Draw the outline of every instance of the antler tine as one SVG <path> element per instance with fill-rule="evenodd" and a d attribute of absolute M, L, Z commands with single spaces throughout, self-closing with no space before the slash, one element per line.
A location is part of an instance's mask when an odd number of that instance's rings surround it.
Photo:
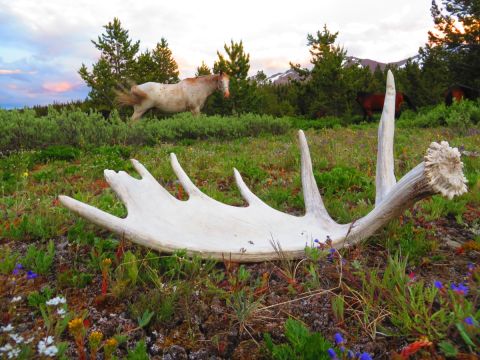
<path fill-rule="evenodd" d="M 89 205 L 74 199 L 68 196 L 63 195 L 59 195 L 59 199 L 62 204 L 69 209 L 74 212 L 92 222 L 98 225 L 118 234 L 121 234 L 125 232 L 125 220 L 115 216 Z"/>
<path fill-rule="evenodd" d="M 138 160 L 134 159 L 130 159 L 130 161 L 135 169 L 142 178 L 142 179 L 146 179 L 155 181 L 156 183 L 156 180 L 151 174 Z"/>
<path fill-rule="evenodd" d="M 305 135 L 303 131 L 299 130 L 298 134 L 299 138 L 301 154 L 301 175 L 305 206 L 307 215 L 311 214 L 324 224 L 336 224 L 334 220 L 329 215 L 325 207 L 314 177 L 309 149 Z"/>
<path fill-rule="evenodd" d="M 387 75 L 386 92 L 383 109 L 379 126 L 378 135 L 377 165 L 376 168 L 376 193 L 375 206 L 379 205 L 386 196 L 392 187 L 396 184 L 396 180 L 394 172 L 394 167 L 393 144 L 394 138 L 395 116 L 396 94 L 394 77 L 391 71 L 389 70 Z"/>
<path fill-rule="evenodd" d="M 240 191 L 242 196 L 244 199 L 250 206 L 255 205 L 261 204 L 267 206 L 264 202 L 255 195 L 247 186 L 243 180 L 241 175 L 238 170 L 234 167 L 234 174 L 237 185 Z"/>
<path fill-rule="evenodd" d="M 170 155 L 171 159 L 171 165 L 178 179 L 185 190 L 190 197 L 195 196 L 207 198 L 209 197 L 200 191 L 194 184 L 190 179 L 179 163 L 175 154 L 171 153 Z"/>
<path fill-rule="evenodd" d="M 115 171 L 106 169 L 104 172 L 104 176 L 107 182 L 123 203 L 127 206 L 127 210 L 133 199 L 131 197 L 128 190 L 128 180 L 136 180 L 124 171 L 116 172 Z"/>
<path fill-rule="evenodd" d="M 171 195 L 151 174 L 138 160 L 134 159 L 130 159 L 131 162 L 136 171 L 141 175 L 143 181 L 147 181 L 150 188 L 155 188 L 155 191 L 159 193 L 162 199 L 175 200 L 177 199 Z"/>

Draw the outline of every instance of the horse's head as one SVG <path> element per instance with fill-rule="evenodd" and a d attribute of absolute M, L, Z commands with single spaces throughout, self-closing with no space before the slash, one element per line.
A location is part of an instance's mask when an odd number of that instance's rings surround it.
<path fill-rule="evenodd" d="M 230 96 L 229 87 L 229 77 L 226 73 L 220 72 L 218 79 L 218 88 L 223 94 L 225 98 L 228 98 Z"/>

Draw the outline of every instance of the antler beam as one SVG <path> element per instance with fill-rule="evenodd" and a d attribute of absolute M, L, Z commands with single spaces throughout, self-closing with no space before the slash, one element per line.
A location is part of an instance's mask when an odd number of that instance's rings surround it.
<path fill-rule="evenodd" d="M 371 236 L 375 231 L 400 214 L 418 200 L 439 192 L 450 199 L 467 191 L 459 150 L 449 147 L 447 142 L 431 143 L 423 161 L 396 183 L 394 172 L 393 145 L 395 102 L 395 88 L 393 76 L 389 70 L 387 81 L 387 90 L 379 130 L 376 182 L 376 197 L 374 209 L 364 217 L 350 224 L 338 224 L 329 215 L 324 205 L 313 175 L 311 159 L 306 139 L 302 130 L 298 133 L 301 152 L 301 172 L 306 211 L 305 216 L 295 216 L 283 213 L 270 207 L 251 192 L 242 179 L 240 173 L 234 168 L 234 174 L 239 190 L 249 206 L 245 207 L 230 206 L 219 202 L 202 193 L 192 182 L 179 164 L 175 155 L 171 153 L 171 166 L 189 197 L 187 201 L 178 200 L 160 185 L 140 162 L 131 160 L 134 167 L 143 179 L 138 180 L 121 171 L 117 173 L 106 169 L 104 177 L 126 206 L 128 213 L 126 218 L 119 218 L 69 197 L 61 195 L 60 200 L 64 206 L 90 221 L 141 245 L 161 251 L 170 252 L 184 248 L 191 254 L 220 259 L 226 258 L 242 262 L 252 262 L 278 259 L 279 255 L 272 246 L 272 240 L 279 244 L 283 252 L 293 258 L 303 257 L 305 247 L 315 239 L 325 241 L 329 237 L 336 248 L 356 243 Z"/>

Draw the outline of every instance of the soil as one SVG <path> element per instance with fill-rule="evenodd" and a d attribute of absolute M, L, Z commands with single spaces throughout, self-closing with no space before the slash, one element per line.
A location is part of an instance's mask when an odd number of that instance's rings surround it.
<path fill-rule="evenodd" d="M 267 262 L 246 265 L 253 279 L 265 279 L 265 286 L 257 289 L 254 298 L 263 300 L 260 307 L 241 324 L 233 315 L 231 307 L 218 296 L 198 292 L 192 295 L 191 301 L 182 304 L 181 298 L 173 318 L 165 324 L 155 324 L 141 330 L 129 310 L 129 303 L 134 302 L 140 292 L 149 290 L 140 288 L 134 290 L 129 298 L 117 298 L 110 294 L 100 296 L 102 277 L 98 273 L 90 285 L 82 289 L 66 287 L 56 292 L 66 297 L 69 309 L 78 314 L 87 311 L 86 321 L 87 331 L 98 330 L 103 333 L 105 339 L 120 332 L 128 335 L 128 341 L 120 346 L 116 353 L 121 358 L 125 357 L 128 348 L 132 348 L 138 340 L 145 339 L 151 359 L 245 359 L 264 358 L 263 333 L 270 333 L 275 343 L 285 342 L 284 323 L 288 317 L 302 321 L 313 331 L 319 332 L 332 341 L 334 334 L 338 332 L 344 335 L 351 350 L 373 353 L 375 359 L 389 359 L 412 340 L 404 337 L 386 336 L 380 332 L 369 336 L 366 331 L 350 331 L 356 320 L 348 317 L 343 321 L 336 320 L 332 310 L 332 293 L 339 293 L 338 285 L 340 277 L 337 262 L 322 261 L 321 288 L 329 291 L 308 291 L 305 284 L 308 279 L 307 273 L 298 272 L 294 279 L 288 277 L 284 264 Z M 464 216 L 465 224 L 459 224 L 452 218 L 443 218 L 433 222 L 415 219 L 416 225 L 432 229 L 438 245 L 434 255 L 439 261 L 433 261 L 431 257 L 408 269 L 415 281 L 424 280 L 427 284 L 437 280 L 444 282 L 463 282 L 468 263 L 480 264 L 480 251 L 471 243 L 479 231 L 477 222 L 480 217 L 480 209 L 468 208 Z M 56 248 L 55 269 L 50 275 L 27 280 L 25 276 L 0 275 L 0 325 L 15 324 L 17 332 L 27 339 L 34 336 L 34 344 L 46 335 L 42 317 L 27 304 L 26 297 L 30 292 L 43 289 L 47 284 L 57 284 L 57 276 L 74 262 L 74 256 L 87 256 L 90 249 L 69 243 L 65 238 L 55 239 Z M 341 279 L 346 283 L 353 282 L 351 263 L 357 259 L 362 259 L 362 263 L 369 267 L 384 267 L 388 253 L 383 247 L 371 241 L 367 244 L 342 251 L 345 262 Z M 71 336 L 65 330 L 62 341 L 69 341 L 68 358 L 76 358 L 77 351 Z M 15 251 L 25 253 L 26 245 L 19 242 L 5 244 Z M 217 264 L 226 271 L 234 271 L 238 264 Z M 12 310 L 10 300 L 14 295 L 23 297 Z M 429 358 L 442 358 L 433 351 L 422 353 Z M 228 283 L 221 282 L 217 285 L 228 290 Z"/>

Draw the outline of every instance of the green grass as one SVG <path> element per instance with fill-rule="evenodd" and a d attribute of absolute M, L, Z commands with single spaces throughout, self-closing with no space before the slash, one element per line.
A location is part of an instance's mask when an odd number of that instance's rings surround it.
<path fill-rule="evenodd" d="M 121 239 L 75 216 L 58 203 L 58 195 L 65 194 L 119 216 L 126 216 L 126 209 L 103 179 L 103 169 L 123 170 L 138 177 L 128 159 L 134 158 L 142 162 L 157 180 L 175 196 L 184 195 L 169 164 L 169 153 L 174 152 L 194 183 L 209 196 L 228 204 L 240 206 L 244 203 L 235 184 L 232 168 L 237 168 L 252 191 L 269 205 L 281 211 L 299 215 L 304 213 L 300 174 L 300 157 L 296 131 L 286 128 L 276 133 L 270 128 L 258 137 L 248 132 L 211 135 L 206 124 L 197 134 L 210 134 L 208 139 L 193 136 L 187 141 L 163 140 L 155 134 L 155 146 L 98 139 L 81 144 L 78 139 L 69 145 L 50 147 L 37 143 L 27 149 L 0 156 L 0 240 L 8 245 L 0 248 L 0 276 L 8 277 L 18 262 L 46 275 L 53 294 L 63 292 L 75 294 L 86 289 L 99 293 L 95 288 L 104 277 L 108 282 L 109 295 L 126 306 L 125 312 L 134 320 L 154 311 L 149 326 L 166 333 L 176 327 L 189 336 L 184 342 L 193 348 L 206 337 L 219 356 L 230 357 L 233 350 L 224 347 L 226 333 L 234 331 L 261 344 L 265 330 L 260 310 L 278 294 L 293 300 L 307 289 L 312 292 L 334 287 L 339 278 L 339 262 L 328 258 L 328 249 L 313 252 L 288 276 L 282 275 L 281 265 L 262 271 L 226 263 L 222 265 L 196 258 L 190 259 L 181 252 L 168 256 L 127 244 L 125 251 L 119 253 Z M 448 253 L 440 252 L 435 230 L 426 225 L 447 220 L 460 226 L 479 226 L 479 221 L 468 217 L 472 209 L 480 208 L 480 157 L 463 158 L 465 175 L 469 181 L 469 192 L 453 200 L 446 200 L 438 196 L 423 200 L 359 247 L 341 252 L 349 262 L 343 269 L 346 285 L 324 295 L 343 300 L 329 300 L 335 309 L 326 309 L 339 327 L 348 324 L 352 343 L 357 335 L 375 338 L 377 330 L 400 337 L 403 344 L 425 334 L 438 344 L 452 336 L 459 341 L 458 351 L 470 351 L 468 340 L 478 341 L 478 334 L 471 328 L 462 329 L 462 316 L 479 316 L 476 300 L 461 301 L 453 292 L 442 295 L 432 290 L 430 277 L 412 287 L 405 276 L 406 269 L 451 261 Z M 365 215 L 373 208 L 377 129 L 371 125 L 346 128 L 306 130 L 316 179 L 328 210 L 335 220 L 346 223 Z M 480 147 L 480 137 L 451 128 L 404 128 L 395 130 L 395 171 L 398 179 L 421 161 L 431 141 L 447 140 L 452 145 L 476 152 Z M 217 332 L 199 335 L 202 322 L 210 321 L 209 312 L 212 304 L 222 304 L 225 315 L 221 321 L 229 326 Z M 51 249 L 50 240 L 57 242 L 68 240 L 72 259 L 66 268 L 58 268 L 59 255 Z M 293 336 L 284 347 L 279 336 L 274 336 L 269 351 L 279 354 L 290 345 L 295 353 Z M 320 342 L 320 335 L 308 332 L 300 326 L 304 339 L 313 336 Z M 425 321 L 433 314 L 437 314 L 439 325 Z M 284 315 L 296 311 L 286 306 L 280 313 Z M 192 120 L 165 119 L 163 124 Z M 9 297 L 4 303 L 8 312 L 12 311 Z M 104 259 L 113 259 L 111 267 L 105 268 Z M 106 306 L 110 298 L 94 300 Z M 270 123 L 270 119 L 261 118 L 258 123 Z M 41 288 L 35 288 L 37 298 L 42 294 Z M 226 123 L 235 120 L 229 119 L 212 120 Z M 385 311 L 392 315 L 388 320 L 384 319 Z M 322 334 L 328 340 L 333 334 Z M 388 255 L 392 258 L 386 266 Z"/>

